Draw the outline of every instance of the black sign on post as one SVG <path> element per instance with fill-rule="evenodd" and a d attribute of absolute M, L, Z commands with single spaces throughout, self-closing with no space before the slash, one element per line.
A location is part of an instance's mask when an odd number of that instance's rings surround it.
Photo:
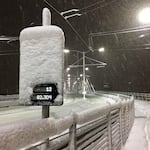
<path fill-rule="evenodd" d="M 59 95 L 57 88 L 57 84 L 55 83 L 49 83 L 47 84 L 42 84 L 36 85 L 33 89 L 33 95 L 31 95 L 31 101 L 33 105 L 47 105 L 51 106 L 56 105 L 55 102 L 56 97 Z"/>

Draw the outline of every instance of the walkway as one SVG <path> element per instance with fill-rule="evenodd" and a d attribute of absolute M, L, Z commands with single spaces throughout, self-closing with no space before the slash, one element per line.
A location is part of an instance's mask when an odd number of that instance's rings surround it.
<path fill-rule="evenodd" d="M 150 104 L 149 102 L 135 101 L 135 119 L 134 124 L 132 128 L 128 139 L 125 145 L 122 149 L 123 150 L 149 150 L 149 146 L 150 128 L 150 120 L 148 119 L 150 115 Z"/>

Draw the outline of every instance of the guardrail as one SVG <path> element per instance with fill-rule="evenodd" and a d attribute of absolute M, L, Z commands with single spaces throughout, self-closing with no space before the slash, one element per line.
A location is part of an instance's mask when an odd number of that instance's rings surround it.
<path fill-rule="evenodd" d="M 40 142 L 45 139 L 49 138 L 49 148 L 45 149 L 56 150 L 60 149 L 79 150 L 83 149 L 87 150 L 96 149 L 106 150 L 104 149 L 113 150 L 120 150 L 125 143 L 127 139 L 134 120 L 134 101 L 131 97 L 130 99 L 122 100 L 122 101 L 111 104 L 110 103 L 103 107 L 99 107 L 77 113 L 73 113 L 72 115 L 56 120 L 52 118 L 16 124 L 0 127 L 0 149 L 11 150 L 15 150 L 23 148 L 27 150 L 36 149 L 42 150 L 46 148 L 43 147 L 44 142 Z"/>
<path fill-rule="evenodd" d="M 115 95 L 118 95 L 119 93 L 119 96 L 123 95 L 134 96 L 135 99 L 140 100 L 145 100 L 150 101 L 150 93 L 146 92 L 144 93 L 130 92 L 115 91 L 98 91 L 98 94 L 113 95 L 111 96 Z"/>

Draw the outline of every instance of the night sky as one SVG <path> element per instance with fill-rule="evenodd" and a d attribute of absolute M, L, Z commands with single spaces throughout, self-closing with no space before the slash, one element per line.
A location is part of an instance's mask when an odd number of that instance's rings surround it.
<path fill-rule="evenodd" d="M 46 0 L 51 4 L 47 5 L 43 0 L 6 0 L 0 2 L 0 36 L 4 35 L 7 36 L 19 36 L 19 33 L 23 28 L 31 26 L 41 25 L 41 16 L 42 8 L 47 7 L 52 11 L 52 24 L 58 25 L 64 30 L 66 38 L 65 48 L 72 50 L 88 51 L 88 35 L 92 33 L 103 32 L 110 33 L 110 31 L 115 31 L 114 34 L 101 35 L 101 36 L 92 37 L 92 47 L 95 51 L 87 54 L 88 56 L 107 63 L 107 67 L 98 69 L 95 67 L 91 67 L 89 73 L 92 82 L 97 90 L 131 91 L 132 92 L 150 92 L 150 71 L 149 67 L 150 61 L 150 54 L 149 50 L 150 38 L 150 31 L 139 31 L 131 33 L 119 34 L 115 34 L 116 31 L 126 29 L 138 27 L 143 25 L 137 20 L 137 14 L 142 8 L 150 6 L 149 0 L 84 0 Z M 12 50 L 12 52 L 18 50 L 18 55 L 0 56 L 0 66 L 2 71 L 0 73 L 0 82 L 1 94 L 6 93 L 13 93 L 18 92 L 19 52 L 19 46 L 16 41 L 10 45 L 2 40 L 0 43 L 0 50 L 4 53 L 8 53 L 8 50 Z M 80 38 L 78 36 L 71 28 L 65 20 L 49 5 L 51 5 L 61 12 L 74 8 L 79 9 L 82 16 L 68 19 L 69 22 L 80 36 Z M 70 53 L 67 57 L 67 64 L 73 63 L 76 59 L 75 53 Z M 101 46 L 105 47 L 105 52 L 102 54 L 98 53 L 97 50 Z M 146 35 L 141 38 L 142 34 Z M 81 38 L 85 43 L 81 42 Z"/>

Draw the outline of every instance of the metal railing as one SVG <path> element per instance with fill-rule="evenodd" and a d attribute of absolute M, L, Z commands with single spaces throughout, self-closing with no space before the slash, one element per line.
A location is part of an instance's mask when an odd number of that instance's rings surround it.
<path fill-rule="evenodd" d="M 121 95 L 124 96 L 128 96 L 126 95 L 130 96 L 133 96 L 135 99 L 140 100 L 145 100 L 150 101 L 150 93 L 146 92 L 144 93 L 140 92 L 142 93 L 134 92 L 129 92 L 115 91 L 98 91 L 98 94 L 101 94 L 109 96 L 114 95 L 118 95 L 118 93 L 120 97 Z"/>
<path fill-rule="evenodd" d="M 39 142 L 49 137 L 49 148 L 46 148 L 48 150 L 79 150 L 83 149 L 88 150 L 94 149 L 93 150 L 101 149 L 99 150 L 120 150 L 125 143 L 127 139 L 134 120 L 134 99 L 130 98 L 111 104 L 110 103 L 103 107 L 99 107 L 77 113 L 73 113 L 73 114 L 67 117 L 58 120 L 52 119 L 45 119 L 37 121 L 34 121 L 23 124 L 15 124 L 10 126 L 0 127 L 0 149 L 14 150 L 23 148 L 27 150 L 41 150 L 46 149 L 43 148 L 44 142 Z"/>

